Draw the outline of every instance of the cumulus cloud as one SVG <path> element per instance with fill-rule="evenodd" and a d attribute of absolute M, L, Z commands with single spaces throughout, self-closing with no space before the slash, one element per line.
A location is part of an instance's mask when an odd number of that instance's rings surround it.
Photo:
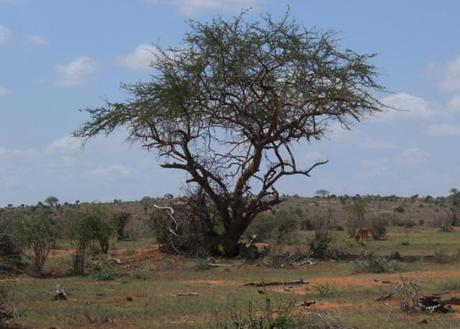
<path fill-rule="evenodd" d="M 449 137 L 460 136 L 460 126 L 456 125 L 448 124 L 434 124 L 426 127 L 425 131 L 427 135 L 435 137 Z"/>
<path fill-rule="evenodd" d="M 382 103 L 388 106 L 390 109 L 382 112 L 376 115 L 376 118 L 383 121 L 400 120 L 421 120 L 433 117 L 439 113 L 439 106 L 436 105 L 420 97 L 408 94 L 409 93 L 398 93 L 382 99 Z"/>
<path fill-rule="evenodd" d="M 232 11 L 236 12 L 253 7 L 257 6 L 260 1 L 258 0 L 218 0 L 220 1 L 212 0 L 147 0 L 145 1 L 154 4 L 163 3 L 167 3 L 176 6 L 180 14 L 187 16 L 193 16 L 204 10 L 213 11 Z"/>
<path fill-rule="evenodd" d="M 388 150 L 395 149 L 398 147 L 394 144 L 386 141 L 379 141 L 367 138 L 358 144 L 360 148 L 364 149 L 373 150 Z"/>
<path fill-rule="evenodd" d="M 10 94 L 12 92 L 9 89 L 3 86 L 0 86 L 0 97 L 6 96 Z"/>
<path fill-rule="evenodd" d="M 82 57 L 77 58 L 66 64 L 60 64 L 56 66 L 56 70 L 58 75 L 57 80 L 57 84 L 61 86 L 79 85 L 85 83 L 88 76 L 95 72 L 96 68 L 96 62 L 92 59 L 83 55 Z"/>
<path fill-rule="evenodd" d="M 81 148 L 81 141 L 78 139 L 71 136 L 64 136 L 51 142 L 45 149 L 47 153 L 53 153 L 63 151 L 73 151 L 78 149 Z"/>
<path fill-rule="evenodd" d="M 45 38 L 39 35 L 29 35 L 26 40 L 28 44 L 42 46 L 48 45 L 48 40 Z"/>
<path fill-rule="evenodd" d="M 158 51 L 153 45 L 147 44 L 139 44 L 132 53 L 128 54 L 125 56 L 121 56 L 117 58 L 117 64 L 123 67 L 134 69 L 148 69 L 151 65 L 154 60 L 156 55 Z"/>
<path fill-rule="evenodd" d="M 125 175 L 131 175 L 133 172 L 130 168 L 125 165 L 119 164 L 110 164 L 112 165 L 102 166 L 97 166 L 96 168 L 92 169 L 89 170 L 84 173 L 85 176 L 102 177 L 111 177 L 115 178 L 121 175 L 127 176 Z"/>
<path fill-rule="evenodd" d="M 0 24 L 0 45 L 3 44 L 5 44 L 8 40 L 11 33 L 9 29 L 5 26 Z"/>
<path fill-rule="evenodd" d="M 431 155 L 427 152 L 417 147 L 412 147 L 403 151 L 400 157 L 400 160 L 403 165 L 410 166 L 416 166 L 424 162 L 429 159 Z"/>
<path fill-rule="evenodd" d="M 443 71 L 443 76 L 441 81 L 441 85 L 445 90 L 450 91 L 460 91 L 460 56 L 455 59 L 449 62 L 444 66 Z"/>
<path fill-rule="evenodd" d="M 81 147 L 81 140 L 68 136 L 63 136 L 44 145 L 31 148 L 12 148 L 5 145 L 0 145 L 0 187 L 0 206 L 9 203 L 34 203 L 45 198 L 49 195 L 56 195 L 62 200 L 71 201 L 76 199 L 93 200 L 120 198 L 140 198 L 144 195 L 155 193 L 163 194 L 171 190 L 178 190 L 180 180 L 169 177 L 163 179 L 164 171 L 159 168 L 151 154 L 124 142 L 124 134 L 116 134 L 108 139 L 104 136 L 100 136 L 88 142 L 84 148 Z M 149 158 L 149 166 L 145 164 Z M 157 174 L 160 169 L 162 174 Z M 40 189 L 35 188 L 40 185 Z"/>

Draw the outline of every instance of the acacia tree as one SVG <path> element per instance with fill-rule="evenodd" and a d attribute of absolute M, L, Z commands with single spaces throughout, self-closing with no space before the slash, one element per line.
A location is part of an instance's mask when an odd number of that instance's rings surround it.
<path fill-rule="evenodd" d="M 107 102 L 104 106 L 87 109 L 90 118 L 74 135 L 86 139 L 101 133 L 109 134 L 119 127 L 127 128 L 130 141 L 139 142 L 148 150 L 157 150 L 163 167 L 185 171 L 188 175 L 188 183 L 194 184 L 205 192 L 222 223 L 223 230 L 209 229 L 210 244 L 219 245 L 225 255 L 232 256 L 238 252 L 238 240 L 257 214 L 271 208 L 282 201 L 275 187 L 281 178 L 296 175 L 308 177 L 314 168 L 327 162 L 321 161 L 307 165 L 298 163 L 293 148 L 294 143 L 305 143 L 322 138 L 334 122 L 348 129 L 352 122 L 380 110 L 381 105 L 372 93 L 382 89 L 375 80 L 376 74 L 370 60 L 373 56 L 339 49 L 332 34 L 307 30 L 286 14 L 280 21 L 264 15 L 258 22 L 247 22 L 244 14 L 228 20 L 217 18 L 208 23 L 192 22 L 180 49 L 159 49 L 153 64 L 153 75 L 150 81 L 123 86 L 131 96 L 126 102 Z"/>

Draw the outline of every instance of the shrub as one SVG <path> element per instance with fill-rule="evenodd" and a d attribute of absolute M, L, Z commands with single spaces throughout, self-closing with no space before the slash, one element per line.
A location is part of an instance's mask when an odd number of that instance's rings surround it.
<path fill-rule="evenodd" d="M 262 213 L 257 216 L 245 232 L 247 237 L 257 236 L 258 239 L 269 241 L 273 241 L 275 243 L 283 244 L 289 241 L 297 227 L 297 222 L 295 215 L 285 210 L 280 210 L 274 214 L 267 212 Z"/>
<path fill-rule="evenodd" d="M 0 234 L 0 274 L 16 274 L 22 270 L 26 266 L 22 259 L 22 253 L 16 244 L 9 235 L 4 234 Z"/>
<path fill-rule="evenodd" d="M 29 247 L 33 250 L 33 265 L 36 272 L 41 273 L 46 263 L 50 251 L 56 243 L 58 228 L 53 213 L 49 207 L 40 206 L 34 211 L 32 215 L 23 219 L 22 224 L 22 236 L 25 241 L 25 245 Z"/>
<path fill-rule="evenodd" d="M 401 214 L 405 212 L 405 208 L 402 206 L 398 206 L 393 209 L 395 211 L 393 212 L 399 213 Z"/>
<path fill-rule="evenodd" d="M 195 270 L 200 271 L 210 270 L 211 268 L 210 264 L 209 259 L 205 258 L 198 258 L 195 262 Z"/>
<path fill-rule="evenodd" d="M 314 237 L 309 243 L 310 256 L 312 257 L 321 259 L 330 256 L 330 249 L 333 239 L 330 235 L 329 225 L 326 223 L 317 228 L 314 233 Z"/>
<path fill-rule="evenodd" d="M 320 284 L 314 287 L 315 291 L 316 291 L 318 296 L 322 298 L 334 297 L 337 295 L 338 291 L 336 286 L 326 282 L 327 283 L 321 284 Z"/>
<path fill-rule="evenodd" d="M 446 280 L 439 283 L 439 289 L 444 291 L 459 290 L 460 288 L 460 281 L 456 280 Z"/>
<path fill-rule="evenodd" d="M 83 213 L 76 213 L 70 229 L 70 235 L 74 249 L 73 262 L 73 272 L 76 274 L 84 274 L 86 251 L 93 241 L 98 241 L 102 253 L 108 253 L 109 244 L 109 240 L 114 231 L 110 214 L 104 209 L 100 207 L 96 208 L 90 209 Z"/>
<path fill-rule="evenodd" d="M 113 219 L 115 223 L 117 239 L 118 241 L 125 240 L 125 229 L 128 223 L 131 216 L 131 214 L 123 211 L 121 211 L 113 214 Z"/>
<path fill-rule="evenodd" d="M 420 296 L 420 287 L 416 281 L 410 279 L 406 279 L 401 276 L 401 283 L 396 288 L 397 292 L 401 295 L 400 309 L 405 312 L 413 312 L 417 309 Z"/>
<path fill-rule="evenodd" d="M 399 260 L 393 259 L 388 261 L 387 259 L 383 257 L 372 256 L 368 256 L 363 259 L 354 261 L 352 263 L 352 273 L 375 273 L 394 272 L 398 272 L 403 270 L 403 265 Z"/>
<path fill-rule="evenodd" d="M 300 314 L 293 311 L 295 304 L 292 302 L 275 302 L 274 306 L 271 298 L 264 293 L 265 300 L 263 305 L 255 305 L 251 303 L 246 307 L 244 311 L 237 309 L 235 306 L 227 307 L 224 312 L 218 312 L 216 324 L 211 328 L 216 329 L 345 329 L 350 328 L 344 326 L 327 314 L 319 313 Z"/>
<path fill-rule="evenodd" d="M 105 265 L 96 265 L 92 270 L 90 274 L 90 277 L 95 280 L 102 281 L 107 281 L 114 280 L 116 276 L 116 274 L 112 267 Z"/>
<path fill-rule="evenodd" d="M 352 203 L 346 206 L 345 209 L 347 211 L 348 215 L 346 222 L 346 230 L 349 235 L 352 236 L 354 235 L 357 229 L 362 228 L 367 226 L 366 219 L 365 217 L 367 212 L 367 207 L 366 203 L 364 199 L 359 197 L 352 201 Z"/>
<path fill-rule="evenodd" d="M 0 285 L 0 328 L 2 328 L 2 324 L 11 319 L 14 317 L 14 313 L 9 309 L 9 305 L 11 296 L 11 292 L 7 287 L 2 285 L 1 287 Z"/>
<path fill-rule="evenodd" d="M 440 250 L 436 250 L 433 256 L 433 257 L 434 262 L 441 264 L 453 263 L 458 261 L 460 258 L 460 249 L 453 253 L 450 253 L 443 249 L 438 249 Z"/>
<path fill-rule="evenodd" d="M 439 226 L 440 232 L 453 232 L 452 219 L 448 217 L 442 217 L 439 222 Z"/>
<path fill-rule="evenodd" d="M 368 228 L 372 235 L 374 239 L 381 239 L 385 237 L 386 233 L 386 228 L 388 224 L 388 222 L 383 218 L 374 218 L 369 221 L 369 225 Z"/>

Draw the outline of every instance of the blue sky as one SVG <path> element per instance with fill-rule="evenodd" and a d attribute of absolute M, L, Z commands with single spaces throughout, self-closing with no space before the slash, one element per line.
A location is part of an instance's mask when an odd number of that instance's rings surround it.
<path fill-rule="evenodd" d="M 450 187 L 460 187 L 460 24 L 460 2 L 454 0 L 426 1 L 398 1 L 332 0 L 328 1 L 220 0 L 66 0 L 0 0 L 0 204 L 34 203 L 53 194 L 63 201 L 88 200 L 139 199 L 146 195 L 179 194 L 184 175 L 159 168 L 155 155 L 123 142 L 123 136 L 101 137 L 91 141 L 84 149 L 69 135 L 87 118 L 79 109 L 102 104 L 104 99 L 119 100 L 126 96 L 119 87 L 121 82 L 133 82 L 148 79 L 150 72 L 147 64 L 151 59 L 148 50 L 152 42 L 167 46 L 179 46 L 189 18 L 205 20 L 217 14 L 225 16 L 234 15 L 242 9 L 252 7 L 249 16 L 254 20 L 261 11 L 281 16 L 289 6 L 292 14 L 305 26 L 325 30 L 335 30 L 342 46 L 359 52 L 378 53 L 374 61 L 380 73 L 380 81 L 390 92 L 382 96 L 382 101 L 399 109 L 367 120 L 348 133 L 335 126 L 326 140 L 298 148 L 298 157 L 306 164 L 319 159 L 329 159 L 330 163 L 317 169 L 311 179 L 286 179 L 277 186 L 281 192 L 311 195 L 318 189 L 325 188 L 336 194 L 353 194 L 446 195 Z"/>

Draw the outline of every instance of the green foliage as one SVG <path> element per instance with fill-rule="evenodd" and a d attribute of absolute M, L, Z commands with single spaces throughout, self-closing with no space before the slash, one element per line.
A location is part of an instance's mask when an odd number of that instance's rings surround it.
<path fill-rule="evenodd" d="M 381 239 L 385 237 L 387 231 L 386 227 L 388 226 L 388 223 L 386 219 L 381 217 L 377 217 L 370 219 L 368 224 L 368 228 L 375 240 L 376 239 Z"/>
<path fill-rule="evenodd" d="M 331 250 L 330 249 L 331 243 L 334 241 L 330 234 L 329 228 L 327 225 L 323 225 L 314 231 L 314 238 L 309 242 L 310 256 L 316 258 L 322 259 L 323 258 L 330 257 Z"/>
<path fill-rule="evenodd" d="M 58 227 L 52 209 L 49 207 L 39 206 L 33 211 L 32 215 L 26 217 L 22 220 L 21 235 L 25 242 L 26 246 L 32 249 L 34 254 L 33 259 L 34 269 L 39 273 L 41 273 L 46 262 L 50 251 L 55 244 L 58 232 Z"/>
<path fill-rule="evenodd" d="M 210 263 L 208 258 L 198 258 L 195 262 L 194 268 L 198 271 L 203 271 L 210 270 L 211 268 Z"/>
<path fill-rule="evenodd" d="M 224 311 L 218 313 L 216 324 L 211 329 L 346 329 L 349 328 L 339 323 L 328 314 L 310 313 L 306 315 L 299 312 L 294 312 L 295 302 L 285 302 L 277 301 L 273 303 L 272 299 L 264 292 L 265 301 L 263 305 L 258 305 L 251 302 L 244 310 L 239 309 L 234 306 L 227 307 Z"/>
<path fill-rule="evenodd" d="M 449 252 L 444 249 L 437 249 L 434 253 L 433 258 L 434 262 L 441 264 L 445 264 L 458 262 L 460 259 L 460 249 L 456 251 L 452 252 Z"/>
<path fill-rule="evenodd" d="M 314 285 L 314 291 L 315 289 L 317 295 L 321 298 L 329 298 L 336 297 L 338 293 L 338 290 L 336 286 L 330 283 L 326 282 L 326 283 L 316 285 L 315 287 Z"/>
<path fill-rule="evenodd" d="M 10 235 L 4 234 L 0 234 L 0 274 L 15 274 L 20 271 L 26 266 L 22 259 L 22 252 L 17 245 L 12 239 Z"/>
<path fill-rule="evenodd" d="M 100 281 L 107 281 L 114 280 L 116 276 L 116 272 L 114 271 L 112 267 L 105 265 L 96 265 L 92 270 L 90 274 L 90 277 L 95 280 Z"/>
<path fill-rule="evenodd" d="M 92 241 L 98 241 L 102 252 L 107 254 L 109 246 L 109 240 L 115 232 L 113 218 L 110 212 L 105 208 L 101 206 L 93 207 L 83 212 L 76 212 L 70 227 L 70 235 L 75 251 L 73 261 L 73 271 L 77 274 L 83 274 L 87 247 L 91 244 Z"/>
<path fill-rule="evenodd" d="M 121 211 L 113 213 L 113 217 L 114 223 L 116 228 L 117 240 L 120 241 L 125 239 L 125 228 L 128 223 L 131 216 L 131 214 L 127 212 Z"/>
<path fill-rule="evenodd" d="M 354 235 L 357 229 L 366 227 L 367 225 L 365 216 L 367 212 L 367 205 L 365 200 L 361 197 L 357 197 L 352 200 L 351 204 L 346 204 L 345 208 L 348 214 L 346 224 L 346 228 L 347 232 L 350 236 Z"/>
<path fill-rule="evenodd" d="M 0 284 L 0 328 L 3 328 L 2 324 L 11 319 L 14 317 L 14 313 L 10 310 L 10 306 L 11 292 L 7 287 L 2 284 L 1 286 Z"/>
<path fill-rule="evenodd" d="M 270 241 L 277 243 L 286 243 L 296 229 L 298 225 L 295 215 L 285 210 L 280 210 L 275 213 L 266 212 L 259 214 L 247 229 L 245 235 L 249 238 L 256 235 L 258 239 Z"/>
<path fill-rule="evenodd" d="M 394 208 L 394 212 L 402 214 L 406 211 L 405 210 L 404 206 L 398 206 Z"/>
<path fill-rule="evenodd" d="M 179 49 L 158 49 L 152 65 L 154 70 L 150 80 L 124 86 L 130 97 L 124 102 L 108 102 L 103 106 L 87 109 L 90 118 L 74 135 L 86 139 L 102 133 L 110 134 L 118 128 L 124 129 L 134 142 L 139 142 L 149 150 L 157 151 L 163 168 L 181 170 L 188 175 L 188 182 L 203 189 L 224 222 L 223 232 L 217 232 L 215 225 L 209 222 L 202 230 L 216 241 L 227 256 L 237 256 L 239 239 L 255 217 L 283 201 L 274 187 L 284 177 L 291 176 L 308 177 L 313 169 L 325 163 L 320 161 L 307 168 L 299 168 L 290 144 L 321 139 L 332 121 L 351 127 L 350 122 L 380 111 L 384 107 L 375 96 L 375 92 L 383 89 L 375 80 L 377 74 L 371 62 L 374 55 L 361 54 L 339 47 L 333 34 L 306 29 L 288 14 L 277 21 L 267 14 L 257 21 L 246 19 L 246 13 L 229 19 L 219 17 L 205 23 L 193 22 Z"/>
<path fill-rule="evenodd" d="M 353 261 L 351 264 L 352 273 L 376 273 L 395 272 L 399 272 L 404 270 L 404 266 L 399 260 L 395 259 L 387 260 L 385 257 L 369 256 L 363 259 Z"/>

